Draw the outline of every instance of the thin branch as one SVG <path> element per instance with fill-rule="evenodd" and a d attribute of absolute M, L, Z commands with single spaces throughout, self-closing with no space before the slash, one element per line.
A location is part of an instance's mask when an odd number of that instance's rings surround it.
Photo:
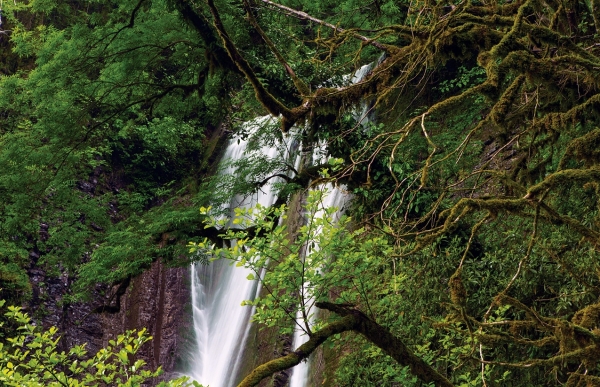
<path fill-rule="evenodd" d="M 141 7 L 146 0 L 139 0 L 139 1 L 134 8 L 131 14 L 130 19 L 128 24 L 122 27 L 114 33 L 114 34 L 110 40 L 105 46 L 105 48 L 111 45 L 112 43 L 123 30 L 133 28 L 134 26 L 136 16 Z"/>
<path fill-rule="evenodd" d="M 393 52 L 395 47 L 384 44 L 378 42 L 372 39 L 366 37 L 355 32 L 350 30 L 346 30 L 324 21 L 316 18 L 306 13 L 301 11 L 295 10 L 286 6 L 273 2 L 269 0 L 261 0 L 262 2 L 280 9 L 284 11 L 291 16 L 299 18 L 303 20 L 308 20 L 318 24 L 329 28 L 340 34 L 349 34 L 353 37 L 358 39 L 383 51 L 389 53 Z"/>

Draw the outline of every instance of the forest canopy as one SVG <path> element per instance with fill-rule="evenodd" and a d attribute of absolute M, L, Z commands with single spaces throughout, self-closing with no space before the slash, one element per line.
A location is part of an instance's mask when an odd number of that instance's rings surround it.
<path fill-rule="evenodd" d="M 187 253 L 186 243 L 218 239 L 216 228 L 202 228 L 208 217 L 197 208 L 224 201 L 230 194 L 250 195 L 275 176 L 295 174 L 282 184 L 276 208 L 303 191 L 326 183 L 343 184 L 353 196 L 348 231 L 353 243 L 376 241 L 359 282 L 345 282 L 323 291 L 323 324 L 338 324 L 347 317 L 366 318 L 396 338 L 451 385 L 543 385 L 600 386 L 600 303 L 599 231 L 600 159 L 600 5 L 597 0 L 429 1 L 318 1 L 223 0 L 16 1 L 2 2 L 0 40 L 0 285 L 4 299 L 36 302 L 27 273 L 33 266 L 70 278 L 70 300 L 90 299 L 97 284 L 124 286 L 156 260 L 182 266 L 199 257 Z M 239 164 L 241 179 L 211 179 L 226 134 L 249 136 L 243 123 L 265 113 L 277 117 L 277 125 L 266 125 L 253 138 L 258 144 L 293 134 L 306 150 L 324 143 L 332 163 L 305 158 L 300 169 L 256 155 Z M 430 382 L 387 356 L 368 336 L 341 335 L 330 342 L 342 349 L 327 374 L 332 385 L 424 385 Z M 343 291 L 356 292 L 351 304 L 337 305 Z M 351 83 L 350 76 L 365 65 L 370 66 L 364 78 Z"/>

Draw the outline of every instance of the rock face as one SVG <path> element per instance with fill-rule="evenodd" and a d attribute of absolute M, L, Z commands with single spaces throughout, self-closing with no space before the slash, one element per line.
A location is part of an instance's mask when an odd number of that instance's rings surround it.
<path fill-rule="evenodd" d="M 65 303 L 64 299 L 72 280 L 64 271 L 58 275 L 52 275 L 41 269 L 35 267 L 35 261 L 28 273 L 32 286 L 32 298 L 25 309 L 36 323 L 47 329 L 53 326 L 57 327 L 62 338 L 59 342 L 59 350 L 65 350 L 76 345 L 87 343 L 87 352 L 94 353 L 101 349 L 103 330 L 102 323 L 99 315 L 91 313 L 94 305 L 86 303 Z"/>
<path fill-rule="evenodd" d="M 163 379 L 172 376 L 181 353 L 181 339 L 184 335 L 189 320 L 185 312 L 189 299 L 189 268 L 169 268 L 157 260 L 142 274 L 132 279 L 121 299 L 120 310 L 116 313 L 93 313 L 97 303 L 75 303 L 63 305 L 62 300 L 71 282 L 68 276 L 49 277 L 41 270 L 31 270 L 29 274 L 32 282 L 34 295 L 29 308 L 34 318 L 46 329 L 52 326 L 57 326 L 62 337 L 61 343 L 63 350 L 78 344 L 87 343 L 88 353 L 95 353 L 118 335 L 126 330 L 146 328 L 153 339 L 141 348 L 139 355 L 153 370 L 161 365 L 165 373 Z M 104 290 L 109 295 L 117 289 L 97 289 L 97 294 Z"/>
<path fill-rule="evenodd" d="M 154 369 L 161 365 L 166 377 L 174 371 L 178 358 L 182 354 L 178 351 L 180 332 L 186 328 L 185 307 L 189 300 L 189 268 L 168 268 L 159 261 L 155 261 L 149 270 L 132 280 L 126 292 L 121 299 L 121 307 L 119 312 L 115 314 L 102 314 L 100 318 L 103 332 L 102 345 L 105 346 L 112 339 L 125 330 L 146 328 L 154 339 L 142 347 L 139 355 Z"/>

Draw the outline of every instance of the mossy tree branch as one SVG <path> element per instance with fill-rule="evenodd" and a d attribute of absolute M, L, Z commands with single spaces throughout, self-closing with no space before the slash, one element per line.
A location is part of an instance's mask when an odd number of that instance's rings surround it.
<path fill-rule="evenodd" d="M 347 316 L 340 320 L 329 324 L 313 334 L 307 342 L 302 345 L 296 350 L 287 355 L 270 361 L 257 367 L 237 385 L 240 387 L 250 387 L 257 386 L 263 379 L 276 373 L 290 368 L 298 364 L 305 359 L 330 337 L 337 334 L 349 331 L 357 324 L 355 316 Z"/>
<path fill-rule="evenodd" d="M 208 21 L 200 14 L 185 0 L 175 2 L 176 7 L 178 8 L 182 17 L 192 25 L 192 26 L 197 32 L 207 49 L 207 56 L 214 58 L 213 62 L 215 62 L 219 67 L 227 69 L 234 72 L 239 73 L 239 69 L 231 59 L 223 47 L 219 44 L 218 37 Z"/>
<path fill-rule="evenodd" d="M 334 313 L 342 317 L 340 320 L 328 324 L 324 327 L 311 335 L 310 339 L 296 350 L 285 356 L 270 361 L 256 368 L 238 384 L 238 387 L 252 387 L 258 385 L 261 380 L 274 374 L 292 367 L 298 364 L 305 359 L 330 337 L 336 334 L 351 331 L 358 333 L 380 348 L 400 365 L 409 367 L 411 373 L 426 383 L 432 383 L 438 387 L 454 387 L 452 383 L 422 359 L 416 356 L 404 343 L 385 328 L 372 320 L 359 310 L 343 305 L 325 302 L 317 302 L 316 306 Z"/>
<path fill-rule="evenodd" d="M 221 19 L 220 14 L 216 7 L 213 0 L 205 0 L 208 6 L 213 19 L 213 24 L 229 56 L 253 87 L 258 101 L 266 108 L 269 113 L 276 117 L 281 115 L 286 119 L 283 124 L 285 132 L 294 124 L 296 120 L 295 116 L 291 110 L 273 96 L 264 86 L 255 73 L 246 59 L 240 53 L 228 34 Z"/>

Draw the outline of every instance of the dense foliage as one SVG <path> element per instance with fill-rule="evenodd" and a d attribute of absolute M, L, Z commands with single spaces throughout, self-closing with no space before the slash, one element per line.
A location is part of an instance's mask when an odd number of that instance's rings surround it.
<path fill-rule="evenodd" d="M 75 279 L 71 297 L 90 297 L 97 283 L 123 284 L 158 259 L 182 266 L 204 254 L 187 255 L 184 245 L 190 240 L 203 248 L 222 240 L 214 225 L 203 230 L 197 207 L 261 189 L 272 176 L 286 176 L 275 210 L 267 211 L 238 236 L 273 258 L 273 262 L 245 260 L 259 271 L 268 266 L 272 275 L 264 278 L 265 285 L 278 290 L 259 300 L 258 321 L 289 334 L 299 304 L 308 318 L 307 299 L 295 292 L 307 277 L 315 285 L 316 301 L 330 312 L 314 328 L 304 325 L 310 337 L 324 338 L 327 327 L 345 327 L 362 335 L 331 336 L 329 343 L 342 349 L 329 359 L 331 385 L 425 385 L 423 376 L 396 358 L 353 323 L 373 323 L 402 342 L 453 386 L 599 385 L 600 285 L 598 260 L 600 180 L 599 159 L 600 5 L 597 0 L 433 1 L 292 1 L 152 0 L 47 2 L 30 0 L 3 3 L 0 30 L 0 282 L 5 297 L 15 300 L 32 297 L 28 271 L 34 267 Z M 323 235 L 303 229 L 287 231 L 300 237 L 294 243 L 277 224 L 281 204 L 296 193 L 326 182 L 343 184 L 354 194 L 351 230 L 345 221 L 334 227 L 315 215 L 316 200 L 308 202 L 306 224 L 326 229 Z M 255 152 L 237 166 L 242 172 L 238 180 L 208 179 L 221 136 L 231 130 L 247 137 L 245 121 L 265 112 L 279 118 L 277 125 L 265 125 L 255 138 Z M 256 154 L 263 144 L 283 135 L 291 132 L 307 151 L 319 143 L 326 145 L 332 161 L 324 164 L 305 153 L 300 169 Z M 305 246 L 329 238 L 336 243 L 323 245 L 312 269 L 299 258 Z M 370 72 L 360 82 L 352 83 L 347 75 L 370 63 Z"/>
<path fill-rule="evenodd" d="M 197 220 L 196 212 L 187 212 L 181 202 L 193 199 L 194 187 L 181 181 L 194 179 L 206 168 L 209 128 L 218 124 L 219 97 L 224 91 L 209 92 L 206 96 L 195 93 L 204 61 L 194 33 L 187 28 L 177 13 L 163 3 L 155 2 L 151 8 L 131 2 L 76 4 L 56 2 L 17 2 L 4 5 L 3 56 L 7 58 L 0 85 L 0 109 L 2 116 L 1 192 L 3 205 L 1 210 L 2 258 L 0 269 L 1 286 L 13 294 L 29 295 L 29 283 L 23 271 L 30 263 L 52 270 L 64 270 L 72 276 L 79 272 L 80 289 L 85 292 L 97 281 L 110 283 L 139 273 L 160 255 L 168 260 L 177 255 L 174 247 L 158 250 L 157 240 L 178 237 L 179 225 L 188 222 L 189 230 Z M 220 77 L 215 75 L 205 88 L 221 90 Z M 11 69 L 9 58 L 20 64 Z M 172 200 L 176 191 L 179 200 Z"/>

